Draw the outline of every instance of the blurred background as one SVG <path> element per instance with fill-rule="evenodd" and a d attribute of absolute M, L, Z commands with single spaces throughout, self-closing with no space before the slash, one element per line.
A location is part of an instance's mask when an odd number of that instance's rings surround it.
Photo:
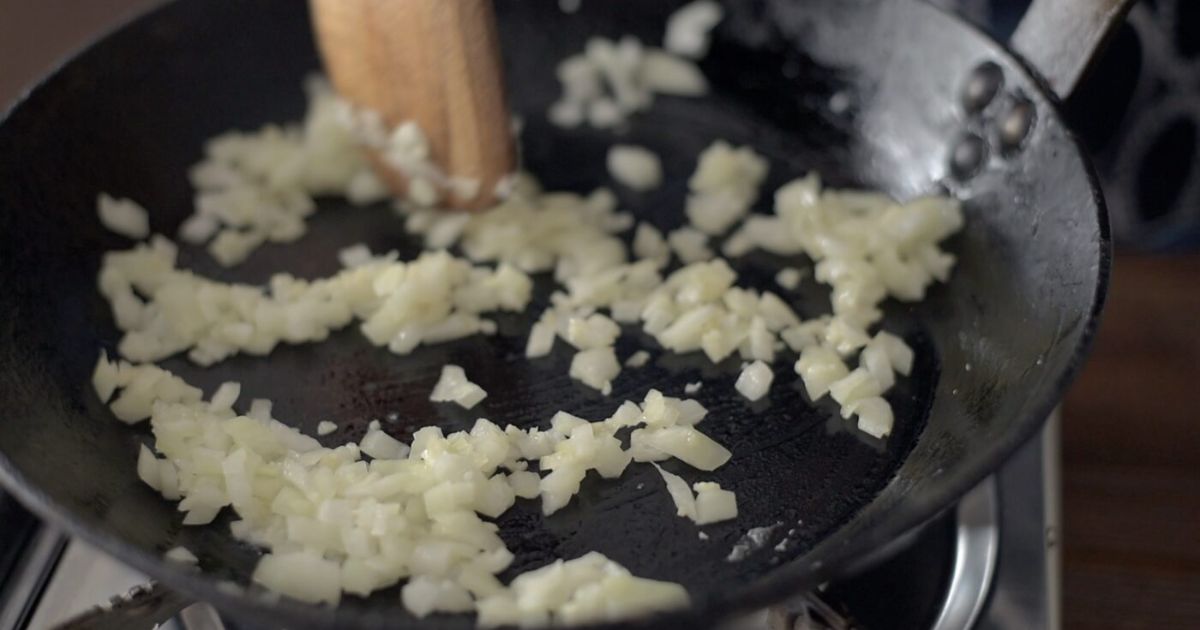
<path fill-rule="evenodd" d="M 1065 402 L 1063 417 L 1063 530 L 1058 538 L 1063 548 L 1063 620 L 1066 628 L 1118 627 L 1175 628 L 1200 627 L 1200 424 L 1191 395 L 1200 390 L 1200 115 L 1200 3 L 1195 0 L 1145 0 L 1135 7 L 1086 82 L 1066 106 L 1067 116 L 1093 156 L 1108 201 L 1117 254 L 1107 310 L 1093 356 Z M 0 0 L 0 103 L 4 107 L 66 55 L 156 1 L 141 0 Z M 1003 41 L 1015 27 L 1028 0 L 935 0 L 937 4 L 959 12 Z"/>

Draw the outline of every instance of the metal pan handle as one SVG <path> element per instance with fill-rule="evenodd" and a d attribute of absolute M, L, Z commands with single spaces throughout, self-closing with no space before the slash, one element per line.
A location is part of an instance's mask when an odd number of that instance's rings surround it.
<path fill-rule="evenodd" d="M 1009 42 L 1012 49 L 1022 56 L 1040 72 L 1060 99 L 1067 100 L 1101 48 L 1132 5 L 1134 0 L 1034 0 Z"/>
<path fill-rule="evenodd" d="M 125 594 L 112 598 L 109 602 L 86 611 L 54 627 L 54 630 L 152 630 L 168 620 L 191 603 L 189 599 L 177 594 L 157 581 L 135 587 Z"/>

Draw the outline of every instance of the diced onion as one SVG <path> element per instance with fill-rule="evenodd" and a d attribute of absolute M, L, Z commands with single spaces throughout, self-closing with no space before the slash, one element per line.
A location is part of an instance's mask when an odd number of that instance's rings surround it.
<path fill-rule="evenodd" d="M 920 300 L 934 281 L 946 281 L 955 261 L 938 244 L 963 224 L 957 200 L 930 196 L 902 203 L 867 191 L 823 190 L 814 173 L 776 190 L 774 215 L 750 214 L 768 172 L 767 162 L 750 148 L 716 141 L 699 156 L 684 210 L 690 224 L 664 234 L 648 223 L 637 224 L 630 248 L 622 235 L 636 223 L 610 189 L 585 194 L 545 192 L 529 175 L 515 174 L 502 183 L 506 199 L 489 213 L 439 212 L 415 207 L 439 201 L 448 190 L 469 197 L 480 183 L 446 177 L 431 164 L 428 138 L 411 120 L 389 130 L 378 115 L 341 103 L 324 83 L 312 82 L 308 115 L 301 127 L 226 134 L 211 141 L 190 176 L 198 191 L 195 213 L 180 226 L 181 239 L 206 246 L 219 265 L 236 265 L 265 242 L 291 242 L 303 235 L 319 194 L 340 193 L 357 205 L 382 200 L 388 192 L 362 155 L 363 144 L 409 176 L 409 199 L 396 201 L 409 229 L 432 250 L 405 262 L 394 252 L 375 256 L 362 244 L 339 251 L 340 272 L 310 281 L 280 272 L 262 287 L 213 281 L 178 267 L 177 247 L 163 236 L 105 255 L 97 283 L 123 336 L 116 348 L 124 358 L 143 364 L 183 353 L 194 363 L 209 366 L 240 353 L 265 356 L 278 345 L 319 342 L 355 321 L 368 341 L 396 353 L 500 329 L 488 312 L 524 312 L 533 297 L 531 273 L 549 272 L 560 285 L 525 342 L 527 358 L 549 355 L 558 336 L 576 349 L 568 375 L 607 395 L 621 367 L 614 350 L 623 325 L 638 326 L 668 353 L 702 352 L 711 362 L 746 360 L 735 389 L 751 401 L 767 395 L 778 353 L 799 352 L 795 370 L 813 401 L 829 393 L 863 432 L 881 439 L 893 430 L 893 411 L 882 395 L 913 367 L 914 353 L 899 337 L 875 329 L 884 299 Z M 360 441 L 330 448 L 274 419 L 270 400 L 253 399 L 244 415 L 237 410 L 241 385 L 224 382 L 205 403 L 201 391 L 157 366 L 117 361 L 102 353 L 92 373 L 92 387 L 117 419 L 131 424 L 149 419 L 155 447 L 139 447 L 136 470 L 142 481 L 178 506 L 184 526 L 210 523 L 226 508 L 237 514 L 229 529 L 236 537 L 267 549 L 252 578 L 269 589 L 305 601 L 337 604 L 343 592 L 365 595 L 401 583 L 401 601 L 416 616 L 477 610 L 480 625 L 536 625 L 602 622 L 688 604 L 681 586 L 638 578 L 597 553 L 523 573 L 506 586 L 496 578 L 513 560 L 493 522 L 519 499 L 539 499 L 546 516 L 566 508 L 587 477 L 618 478 L 631 462 L 679 461 L 708 472 L 728 462 L 732 453 L 698 429 L 708 410 L 698 402 L 648 391 L 640 404 L 627 400 L 600 422 L 559 411 L 545 428 L 500 427 L 480 417 L 468 432 L 422 427 L 406 445 L 373 421 Z M 596 38 L 557 68 L 564 95 L 548 114 L 555 124 L 613 127 L 651 106 L 655 94 L 697 96 L 708 84 L 694 63 L 627 37 L 617 41 Z M 711 250 L 710 238 L 732 231 L 721 252 L 737 257 L 759 248 L 779 256 L 808 255 L 815 280 L 829 286 L 833 315 L 804 320 L 779 294 L 738 286 L 738 273 Z M 736 496 L 713 482 L 688 483 L 660 469 L 679 514 L 704 524 L 737 517 Z M 719 5 L 701 0 L 673 15 L 667 46 L 699 57 L 707 46 L 707 31 L 722 17 Z M 607 156 L 613 179 L 635 190 L 650 190 L 662 182 L 661 162 L 644 148 L 617 145 Z M 429 399 L 472 408 L 488 395 L 459 366 L 446 365 Z M 139 239 L 149 235 L 147 213 L 135 204 L 101 195 L 97 209 L 105 225 Z M 789 267 L 776 274 L 781 288 L 796 289 L 802 273 Z M 650 353 L 638 349 L 625 365 L 643 366 Z M 673 251 L 683 265 L 664 278 Z M 322 420 L 316 434 L 329 435 L 338 425 Z"/>
<path fill-rule="evenodd" d="M 801 377 L 809 397 L 814 402 L 824 396 L 829 390 L 831 385 L 848 375 L 849 371 L 836 352 L 822 346 L 808 346 L 802 350 L 800 356 L 795 365 L 795 371 Z"/>
<path fill-rule="evenodd" d="M 609 346 L 589 349 L 578 352 L 573 358 L 569 370 L 570 377 L 606 394 L 612 389 L 611 381 L 620 373 L 620 367 L 613 348 Z"/>
<path fill-rule="evenodd" d="M 334 604 L 339 602 L 341 595 L 341 568 L 338 563 L 325 559 L 318 553 L 308 550 L 283 553 L 268 553 L 259 560 L 252 577 L 254 581 L 270 589 L 302 601 L 315 603 L 324 602 Z"/>
<path fill-rule="evenodd" d="M 656 93 L 678 96 L 701 96 L 707 92 L 707 82 L 699 69 L 689 60 L 659 49 L 645 47 L 633 36 L 626 36 L 617 41 L 596 37 L 589 39 L 582 53 L 568 57 L 557 66 L 556 73 L 562 87 L 562 97 L 548 109 L 547 117 L 553 124 L 563 127 L 575 127 L 586 121 L 593 127 L 606 128 L 623 124 L 629 115 L 650 108 Z"/>
<path fill-rule="evenodd" d="M 711 471 L 726 463 L 731 458 L 731 453 L 709 437 L 690 427 L 673 426 L 649 431 L 647 438 L 649 445 L 700 470 Z"/>
<path fill-rule="evenodd" d="M 720 5 L 712 0 L 696 0 L 675 11 L 668 19 L 664 39 L 664 48 L 673 53 L 695 59 L 702 58 L 707 53 L 709 45 L 709 31 L 723 18 L 724 12 Z"/>
<path fill-rule="evenodd" d="M 877 397 L 861 398 L 850 405 L 850 412 L 858 417 L 857 425 L 860 430 L 876 438 L 883 438 L 890 434 L 894 423 L 892 408 L 883 398 Z"/>
<path fill-rule="evenodd" d="M 651 358 L 649 353 L 644 350 L 638 350 L 628 357 L 624 363 L 625 367 L 638 368 L 645 366 Z"/>
<path fill-rule="evenodd" d="M 719 484 L 712 482 L 701 482 L 694 484 L 696 516 L 695 520 L 698 525 L 703 525 L 733 519 L 738 515 L 736 496 L 732 491 L 722 489 Z"/>
<path fill-rule="evenodd" d="M 176 546 L 164 553 L 164 559 L 176 563 L 188 565 L 197 565 L 198 559 L 188 548 L 181 546 Z"/>
<path fill-rule="evenodd" d="M 359 444 L 361 452 L 376 459 L 401 459 L 407 457 L 410 448 L 376 427 L 369 430 Z"/>
<path fill-rule="evenodd" d="M 687 200 L 685 211 L 692 225 L 700 231 L 710 235 L 722 234 L 743 217 L 758 197 L 758 187 L 767 174 L 767 162 L 748 147 L 735 148 L 723 141 L 716 141 L 702 153 L 696 170 L 688 182 L 692 193 Z"/>
<path fill-rule="evenodd" d="M 751 401 L 757 401 L 767 394 L 774 377 L 773 371 L 764 361 L 755 361 L 742 370 L 735 384 L 735 389 L 743 396 Z"/>
<path fill-rule="evenodd" d="M 778 271 L 775 277 L 776 283 L 781 287 L 789 291 L 794 290 L 798 287 L 803 277 L 801 270 L 794 267 L 787 267 Z"/>
<path fill-rule="evenodd" d="M 661 185 L 662 179 L 662 169 L 660 160 L 656 154 L 645 148 L 631 145 L 613 145 L 607 155 L 607 163 L 608 171 L 615 180 L 631 189 L 642 192 L 651 190 Z"/>
<path fill-rule="evenodd" d="M 860 367 L 852 371 L 844 377 L 831 384 L 829 388 L 829 393 L 834 400 L 844 407 L 861 399 L 878 396 L 882 390 L 879 383 L 873 378 L 867 369 Z"/>
<path fill-rule="evenodd" d="M 654 260 L 659 267 L 665 266 L 669 261 L 671 253 L 670 247 L 660 231 L 652 225 L 642 222 L 637 225 L 633 242 L 633 252 L 638 258 Z"/>
<path fill-rule="evenodd" d="M 457 365 L 444 365 L 441 374 L 430 396 L 430 400 L 434 402 L 454 402 L 466 409 L 472 408 L 487 396 L 487 392 L 476 384 L 468 380 L 463 369 Z"/>
<path fill-rule="evenodd" d="M 102 193 L 98 197 L 97 210 L 100 221 L 107 228 L 115 233 L 134 239 L 143 239 L 149 235 L 149 219 L 147 211 L 134 201 L 127 199 L 117 199 Z"/>
<path fill-rule="evenodd" d="M 694 496 L 686 481 L 677 475 L 667 472 L 655 463 L 655 467 L 664 481 L 669 494 L 676 508 L 676 515 L 693 521 L 697 520 L 697 508 Z"/>
<path fill-rule="evenodd" d="M 682 262 L 688 264 L 710 260 L 714 254 L 707 244 L 708 237 L 704 232 L 690 227 L 683 227 L 668 233 L 667 240 L 670 246 Z"/>

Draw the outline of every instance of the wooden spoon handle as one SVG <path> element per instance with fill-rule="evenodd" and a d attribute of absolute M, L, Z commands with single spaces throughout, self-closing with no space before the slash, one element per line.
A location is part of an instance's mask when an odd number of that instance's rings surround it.
<path fill-rule="evenodd" d="M 444 195 L 454 207 L 478 209 L 494 204 L 496 183 L 516 169 L 509 111 L 504 98 L 502 69 L 492 0 L 311 0 L 313 18 L 324 63 L 338 92 L 353 105 L 378 112 L 390 128 L 406 121 L 415 121 L 428 137 L 431 161 L 450 176 L 476 179 L 480 184 L 477 195 L 469 199 L 445 189 Z M 376 166 L 392 188 L 402 195 L 407 186 L 404 176 L 375 159 Z"/>

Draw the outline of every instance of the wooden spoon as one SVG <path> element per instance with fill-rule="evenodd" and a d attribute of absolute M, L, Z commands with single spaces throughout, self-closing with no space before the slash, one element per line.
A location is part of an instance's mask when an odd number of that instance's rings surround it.
<path fill-rule="evenodd" d="M 449 176 L 478 180 L 478 193 L 471 198 L 445 187 L 441 191 L 447 206 L 479 210 L 495 204 L 497 183 L 516 169 L 509 111 L 506 104 L 492 0 L 311 0 L 313 19 L 323 61 L 340 96 L 359 108 L 378 112 L 389 129 L 407 121 L 415 121 L 425 133 L 430 147 L 430 161 Z M 407 194 L 407 177 L 373 154 L 375 168 L 397 195 Z"/>

